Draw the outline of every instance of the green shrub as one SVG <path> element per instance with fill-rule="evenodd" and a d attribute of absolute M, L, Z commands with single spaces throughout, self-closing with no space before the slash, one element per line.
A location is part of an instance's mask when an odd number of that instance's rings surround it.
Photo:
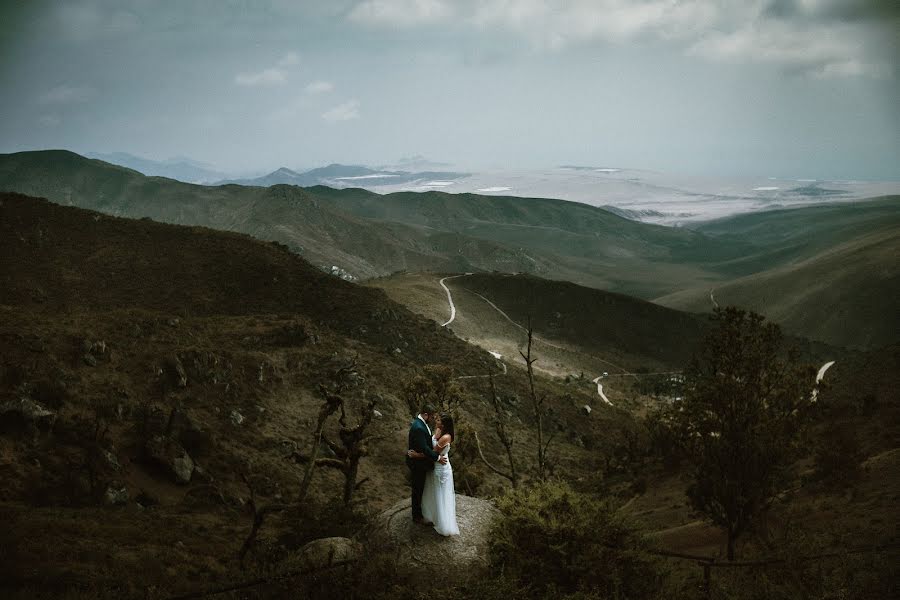
<path fill-rule="evenodd" d="M 640 535 L 616 516 L 608 505 L 584 494 L 577 493 L 563 483 L 546 483 L 511 493 L 499 499 L 498 504 L 502 514 L 492 534 L 492 559 L 496 571 L 508 578 L 516 580 L 534 596 L 556 597 L 567 594 L 584 594 L 607 598 L 660 598 L 662 575 L 656 563 L 642 550 L 647 545 Z"/>

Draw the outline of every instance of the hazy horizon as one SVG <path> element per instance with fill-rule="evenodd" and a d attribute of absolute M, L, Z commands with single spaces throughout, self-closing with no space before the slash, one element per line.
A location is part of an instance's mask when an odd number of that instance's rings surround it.
<path fill-rule="evenodd" d="M 899 180 L 900 172 L 900 80 L 897 70 L 898 5 L 883 2 L 822 0 L 726 2 L 491 0 L 452 2 L 445 0 L 382 0 L 290 3 L 197 2 L 162 5 L 145 1 L 80 0 L 62 5 L 34 2 L 0 8 L 4 30 L 0 79 L 6 92 L 0 102 L 0 152 L 63 147 L 81 154 L 123 152 L 157 161 L 182 155 L 231 174 L 263 173 L 283 166 L 301 170 L 331 163 L 385 165 L 416 154 L 472 171 L 552 168 L 568 164 L 640 169 L 693 176 L 841 180 Z"/>

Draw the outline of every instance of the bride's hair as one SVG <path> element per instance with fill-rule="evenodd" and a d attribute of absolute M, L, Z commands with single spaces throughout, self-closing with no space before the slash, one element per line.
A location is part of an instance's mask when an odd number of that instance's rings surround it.
<path fill-rule="evenodd" d="M 442 413 L 440 416 L 442 427 L 442 434 L 448 434 L 451 436 L 451 440 L 455 440 L 455 432 L 453 419 L 449 413 Z"/>

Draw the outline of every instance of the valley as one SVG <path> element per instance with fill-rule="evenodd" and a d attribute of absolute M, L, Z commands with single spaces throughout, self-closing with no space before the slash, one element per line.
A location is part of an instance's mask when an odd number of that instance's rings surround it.
<path fill-rule="evenodd" d="M 795 522 L 812 529 L 828 526 L 827 546 L 844 539 L 879 545 L 894 538 L 871 519 L 895 518 L 896 384 L 888 374 L 899 353 L 886 323 L 892 308 L 895 198 L 820 209 L 796 209 L 767 220 L 765 214 L 705 224 L 695 232 L 638 224 L 586 206 L 574 217 L 553 201 L 424 195 L 371 196 L 366 191 L 283 186 L 206 188 L 151 178 L 77 157 L 44 155 L 46 166 L 0 160 L 0 184 L 68 199 L 54 202 L 7 192 L 0 194 L 0 273 L 1 407 L 0 452 L 7 484 L 0 504 L 13 539 L 26 540 L 3 574 L 15 589 L 47 589 L 41 580 L 23 574 L 24 564 L 45 564 L 54 586 L 107 584 L 149 561 L 179 576 L 174 589 L 193 589 L 212 578 L 234 577 L 236 550 L 246 533 L 247 496 L 276 503 L 296 492 L 304 449 L 313 444 L 312 419 L 331 389 L 343 389 L 349 415 L 358 420 L 374 405 L 373 438 L 360 469 L 358 497 L 371 514 L 390 506 L 408 490 L 396 463 L 412 407 L 433 392 L 456 407 L 462 440 L 453 446 L 458 486 L 471 496 L 503 496 L 505 481 L 479 459 L 503 454 L 489 400 L 494 385 L 513 436 L 526 441 L 534 434 L 527 375 L 522 355 L 531 324 L 537 391 L 552 407 L 553 468 L 581 493 L 600 494 L 665 550 L 716 556 L 723 551 L 721 531 L 694 513 L 684 493 L 689 472 L 658 462 L 652 418 L 681 395 L 685 368 L 709 332 L 711 303 L 748 302 L 748 281 L 815 316 L 830 306 L 797 290 L 806 281 L 842 286 L 848 307 L 876 289 L 884 298 L 855 313 L 850 328 L 825 330 L 818 338 L 846 341 L 837 345 L 789 336 L 822 383 L 812 397 L 828 416 L 811 433 L 818 448 L 838 422 L 860 447 L 852 454 L 866 466 L 854 487 L 862 502 L 826 488 L 809 462 L 799 464 L 800 479 L 770 516 L 769 527 L 782 532 Z M 570 258 L 586 235 L 583 220 L 610 233 L 606 242 L 676 279 L 685 269 L 708 274 L 701 287 L 681 289 L 654 301 L 541 276 L 540 271 L 487 269 L 500 248 L 548 265 L 560 260 L 555 236 Z M 356 536 L 368 516 L 338 508 L 339 472 L 318 469 L 304 516 L 291 512 L 271 518 L 262 540 L 288 554 L 320 536 Z M 102 575 L 88 559 L 82 575 L 66 575 L 72 554 L 89 556 L 124 537 L 146 540 Z M 183 482 L 153 444 L 162 436 L 190 456 L 191 472 Z M 469 260 L 425 242 L 470 231 Z M 372 269 L 360 284 L 348 281 L 341 266 L 364 258 Z M 51 545 L 44 531 L 76 518 L 80 526 Z M 17 412 L 30 402 L 53 418 L 52 429 Z M 129 594 L 161 577 L 159 569 L 128 577 Z M 814 331 L 822 316 L 797 324 L 784 317 L 787 332 Z M 629 271 L 644 289 L 663 289 L 644 272 Z M 526 480 L 535 483 L 533 455 L 519 458 Z M 759 553 L 765 544 L 748 538 L 741 551 Z M 262 545 L 249 554 L 255 565 L 267 562 Z M 324 430 L 332 441 L 342 434 L 333 420 Z M 164 556 L 162 550 L 180 541 L 185 545 Z M 102 206 L 97 213 L 72 204 Z M 333 388 L 348 369 L 351 379 Z M 18 460 L 24 451 L 38 462 Z"/>
<path fill-rule="evenodd" d="M 896 341 L 895 328 L 877 325 L 895 316 L 889 300 L 898 292 L 898 278 L 890 257 L 900 230 L 900 207 L 895 196 L 855 203 L 841 203 L 740 215 L 682 229 L 634 222 L 599 208 L 560 200 L 430 192 L 380 195 L 365 190 L 277 185 L 270 187 L 200 186 L 156 178 L 66 152 L 49 151 L 0 155 L 0 189 L 47 197 L 56 202 L 102 211 L 109 214 L 236 231 L 280 242 L 326 271 L 338 270 L 357 282 L 382 277 L 398 271 L 523 273 L 643 298 L 671 307 L 701 312 L 710 310 L 710 289 L 716 290 L 717 298 L 758 310 L 782 323 L 792 333 L 837 345 L 869 348 Z M 852 306 L 866 306 L 865 310 L 848 310 Z"/>
<path fill-rule="evenodd" d="M 71 1 L 0 4 L 0 600 L 881 600 L 900 597 L 900 137 L 896 1 L 735 0 L 380 0 L 219 2 Z"/>

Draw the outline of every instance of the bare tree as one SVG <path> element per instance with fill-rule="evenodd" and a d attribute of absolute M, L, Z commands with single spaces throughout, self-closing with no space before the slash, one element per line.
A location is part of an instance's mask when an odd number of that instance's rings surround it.
<path fill-rule="evenodd" d="M 477 431 L 473 431 L 477 449 L 482 460 L 489 469 L 495 473 L 509 480 L 515 490 L 518 486 L 519 476 L 517 472 L 513 453 L 512 449 L 514 441 L 509 435 L 506 428 L 506 416 L 504 413 L 501 402 L 496 392 L 493 375 L 489 373 L 490 399 L 495 417 L 494 422 L 494 426 L 501 443 L 504 447 L 506 451 L 509 464 L 509 471 L 505 472 L 495 466 L 487 460 L 483 452 Z"/>
<path fill-rule="evenodd" d="M 533 364 L 538 358 L 532 358 L 533 330 L 530 315 L 528 315 L 527 349 L 526 353 L 519 352 L 526 364 L 529 384 L 529 395 L 536 423 L 538 475 L 542 481 L 546 478 L 548 468 L 547 451 L 556 431 L 551 432 L 545 441 L 545 435 L 544 426 L 551 416 L 552 411 L 546 404 L 546 393 L 538 396 L 535 387 Z"/>
<path fill-rule="evenodd" d="M 356 427 L 348 425 L 345 407 L 345 402 L 342 398 L 339 437 L 342 445 L 338 445 L 323 437 L 326 444 L 334 453 L 337 458 L 316 458 L 317 465 L 334 468 L 342 472 L 345 477 L 345 482 L 343 494 L 343 501 L 346 506 L 351 503 L 353 494 L 367 479 L 357 482 L 358 469 L 361 459 L 369 454 L 365 444 L 371 437 L 364 434 L 372 421 L 379 398 L 375 396 L 365 404 Z"/>
<path fill-rule="evenodd" d="M 320 383 L 319 390 L 324 400 L 319 410 L 310 453 L 295 503 L 274 503 L 261 506 L 257 505 L 254 489 L 246 475 L 242 474 L 242 478 L 248 487 L 250 494 L 248 505 L 251 511 L 252 523 L 250 532 L 239 550 L 239 558 L 242 568 L 246 556 L 266 518 L 270 514 L 297 507 L 302 506 L 308 493 L 317 461 L 319 449 L 322 443 L 324 426 L 330 416 L 343 407 L 343 400 L 339 394 L 331 393 L 324 385 Z M 346 384 L 346 375 L 355 372 L 356 358 L 338 369 L 330 376 L 336 383 L 336 388 L 340 392 Z M 296 457 L 297 453 L 293 452 L 290 457 Z"/>
<path fill-rule="evenodd" d="M 246 474 L 242 473 L 241 477 L 247 486 L 249 491 L 249 496 L 248 506 L 251 512 L 252 522 L 251 529 L 240 548 L 238 556 L 241 568 L 243 568 L 246 555 L 256 538 L 259 530 L 262 526 L 265 519 L 268 515 L 275 512 L 280 512 L 298 506 L 298 504 L 280 503 L 272 503 L 261 506 L 258 506 L 256 501 L 255 492 Z"/>
<path fill-rule="evenodd" d="M 346 364 L 340 367 L 330 375 L 336 392 L 332 392 L 323 384 L 319 384 L 319 390 L 325 401 L 320 409 L 317 419 L 317 424 L 310 452 L 306 459 L 307 463 L 306 470 L 299 490 L 298 501 L 302 503 L 308 491 L 317 462 L 318 455 L 323 439 L 323 431 L 326 420 L 340 408 L 343 420 L 344 402 L 341 394 L 348 385 L 351 374 L 356 376 L 356 356 Z"/>

